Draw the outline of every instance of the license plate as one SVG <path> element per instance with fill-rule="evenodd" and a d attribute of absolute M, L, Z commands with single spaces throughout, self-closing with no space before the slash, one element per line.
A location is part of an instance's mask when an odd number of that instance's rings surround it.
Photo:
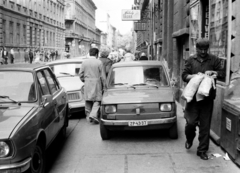
<path fill-rule="evenodd" d="M 131 121 L 127 124 L 130 126 L 147 126 L 148 124 L 148 122 L 146 121 Z"/>

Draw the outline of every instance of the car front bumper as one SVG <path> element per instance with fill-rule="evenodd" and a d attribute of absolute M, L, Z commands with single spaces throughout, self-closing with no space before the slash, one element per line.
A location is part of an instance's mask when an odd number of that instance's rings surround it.
<path fill-rule="evenodd" d="M 30 164 L 31 158 L 29 158 L 23 161 L 18 163 L 14 163 L 5 165 L 0 165 L 0 172 L 3 173 L 12 173 L 25 172 L 30 166 Z"/>
<path fill-rule="evenodd" d="M 177 121 L 177 117 L 175 116 L 173 117 L 167 118 L 157 119 L 153 119 L 143 120 L 148 122 L 148 126 L 153 125 L 169 124 L 175 123 Z M 128 125 L 131 120 L 110 120 L 102 119 L 101 117 L 101 123 L 102 121 L 103 125 L 110 126 L 128 126 Z M 138 121 L 138 120 L 132 120 L 134 121 Z M 140 121 L 142 120 L 139 120 L 139 122 Z"/>

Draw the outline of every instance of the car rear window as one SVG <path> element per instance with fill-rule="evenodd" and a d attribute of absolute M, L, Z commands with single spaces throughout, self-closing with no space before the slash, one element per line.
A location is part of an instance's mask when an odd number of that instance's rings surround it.
<path fill-rule="evenodd" d="M 70 63 L 66 64 L 61 64 L 55 65 L 51 65 L 51 68 L 57 77 L 69 75 L 78 75 L 82 64 L 80 63 Z"/>
<path fill-rule="evenodd" d="M 113 68 L 108 84 L 109 87 L 117 88 L 118 87 L 126 87 L 130 85 L 136 85 L 142 87 L 147 87 L 150 85 L 152 85 L 160 87 L 165 86 L 169 86 L 169 82 L 167 79 L 167 77 L 163 67 L 161 66 L 137 66 L 133 67 L 119 67 Z"/>

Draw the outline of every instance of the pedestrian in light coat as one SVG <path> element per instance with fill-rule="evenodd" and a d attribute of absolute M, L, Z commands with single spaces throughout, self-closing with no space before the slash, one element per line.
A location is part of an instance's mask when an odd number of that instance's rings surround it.
<path fill-rule="evenodd" d="M 13 48 L 10 49 L 10 54 L 9 59 L 11 64 L 15 63 L 14 62 L 15 57 L 15 53 Z"/>
<path fill-rule="evenodd" d="M 79 75 L 82 82 L 84 82 L 84 90 L 85 108 L 85 112 L 87 120 L 94 123 L 99 123 L 98 118 L 99 110 L 100 106 L 100 102 L 102 98 L 103 91 L 105 87 L 105 83 L 106 77 L 103 69 L 103 65 L 101 61 L 97 59 L 99 51 L 97 48 L 91 48 L 89 52 L 89 57 L 87 60 L 83 61 Z"/>

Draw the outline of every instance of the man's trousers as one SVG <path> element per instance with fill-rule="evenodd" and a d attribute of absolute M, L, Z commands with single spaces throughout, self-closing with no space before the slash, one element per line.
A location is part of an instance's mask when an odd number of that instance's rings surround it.
<path fill-rule="evenodd" d="M 208 99 L 204 98 L 206 99 L 198 102 L 195 99 L 190 102 L 186 104 L 185 112 L 184 116 L 186 120 L 185 133 L 188 142 L 193 142 L 194 138 L 196 134 L 196 127 L 198 124 L 199 128 L 199 135 L 198 139 L 199 141 L 199 145 L 197 151 L 200 152 L 204 152 L 208 151 L 209 146 L 210 130 L 211 121 L 213 106 L 213 101 L 212 99 Z"/>
<path fill-rule="evenodd" d="M 90 101 L 86 100 L 85 103 L 85 110 L 86 118 L 88 119 L 90 117 L 98 118 L 99 114 L 100 105 L 100 101 Z"/>

